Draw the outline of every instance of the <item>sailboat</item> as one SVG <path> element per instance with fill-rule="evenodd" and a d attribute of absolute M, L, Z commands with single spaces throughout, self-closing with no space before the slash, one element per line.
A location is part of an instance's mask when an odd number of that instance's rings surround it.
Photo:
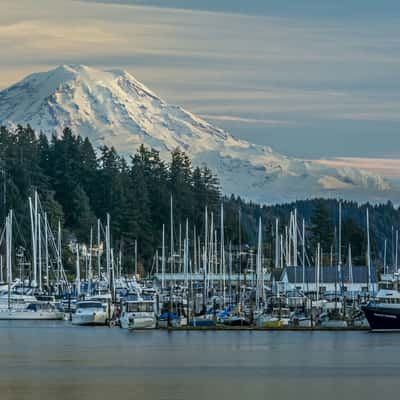
<path fill-rule="evenodd" d="M 372 331 L 400 331 L 400 292 L 396 290 L 380 289 L 375 297 L 374 282 L 374 274 L 372 266 L 370 244 L 369 223 L 369 219 L 368 208 L 367 211 L 367 258 L 369 282 L 368 286 L 372 288 L 373 297 L 367 304 L 360 306 L 365 315 Z"/>
<path fill-rule="evenodd" d="M 13 308 L 11 307 L 5 310 L 0 310 L 0 320 L 64 320 L 64 312 L 56 307 L 55 305 L 49 302 L 43 302 L 37 301 L 29 304 L 23 309 Z"/>
<path fill-rule="evenodd" d="M 6 263 L 7 271 L 8 293 L 8 301 L 7 308 L 0 309 L 0 320 L 62 320 L 65 314 L 53 304 L 49 302 L 36 300 L 30 303 L 14 307 L 12 301 L 11 286 L 12 288 L 12 236 L 13 212 L 11 209 L 6 219 Z"/>

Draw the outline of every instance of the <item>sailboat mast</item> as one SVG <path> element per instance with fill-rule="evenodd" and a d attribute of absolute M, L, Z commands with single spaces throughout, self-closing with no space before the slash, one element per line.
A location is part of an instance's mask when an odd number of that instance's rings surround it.
<path fill-rule="evenodd" d="M 45 213 L 44 216 L 44 222 L 45 228 L 44 232 L 45 236 L 44 241 L 45 239 L 45 262 L 46 280 L 46 285 L 48 292 L 49 290 L 49 260 L 48 241 L 48 224 L 47 213 Z"/>
<path fill-rule="evenodd" d="M 349 244 L 348 249 L 348 255 L 349 273 L 349 279 L 351 286 L 353 283 L 353 274 L 352 263 L 352 259 L 351 244 Z"/>
<path fill-rule="evenodd" d="M 367 257 L 368 277 L 368 291 L 372 282 L 372 276 L 371 265 L 370 246 L 370 236 L 369 217 L 369 211 L 367 207 L 366 212 L 367 234 Z"/>
<path fill-rule="evenodd" d="M 319 290 L 320 272 L 320 261 L 321 257 L 320 255 L 321 251 L 320 247 L 320 243 L 318 243 L 317 246 L 317 251 L 316 258 L 317 262 L 316 275 L 316 290 L 317 302 L 319 299 Z"/>
<path fill-rule="evenodd" d="M 31 230 L 32 250 L 32 260 L 33 278 L 32 282 L 34 286 L 35 284 L 37 279 L 36 272 L 37 271 L 36 264 L 36 252 L 37 248 L 36 243 L 36 232 L 35 223 L 34 208 L 33 206 L 31 197 L 29 197 L 30 218 L 31 222 Z"/>
<path fill-rule="evenodd" d="M 385 239 L 384 242 L 384 258 L 383 262 L 384 274 L 388 273 L 387 272 L 387 267 L 386 263 L 387 264 L 386 260 L 387 254 L 387 239 Z"/>
<path fill-rule="evenodd" d="M 88 288 L 89 296 L 91 293 L 92 273 L 92 257 L 93 239 L 93 227 L 91 227 L 90 232 L 89 254 L 89 271 L 88 284 Z"/>
<path fill-rule="evenodd" d="M 204 289 L 205 295 L 203 296 L 206 296 L 207 291 L 208 287 L 208 280 L 207 282 L 208 274 L 208 262 L 207 258 L 208 244 L 208 214 L 207 205 L 205 208 L 205 237 L 204 250 L 203 259 L 204 267 L 203 265 L 205 280 L 205 285 Z M 204 299 L 205 302 L 205 297 Z"/>
<path fill-rule="evenodd" d="M 276 270 L 279 266 L 279 220 L 277 217 L 275 220 L 275 268 Z"/>
<path fill-rule="evenodd" d="M 192 273 L 197 273 L 198 269 L 197 258 L 197 243 L 196 230 L 196 226 L 194 226 L 193 235 L 193 263 L 194 261 L 193 269 Z"/>
<path fill-rule="evenodd" d="M 165 226 L 163 223 L 162 228 L 162 251 L 161 270 L 161 286 L 163 290 L 165 287 L 165 271 L 166 263 L 165 256 L 166 258 L 165 251 Z"/>
<path fill-rule="evenodd" d="M 339 203 L 339 225 L 338 230 L 339 228 L 338 237 L 338 273 L 340 289 L 340 294 L 342 291 L 342 269 L 341 271 L 342 263 L 342 256 L 341 252 L 342 240 L 342 205 L 340 200 Z"/>
<path fill-rule="evenodd" d="M 171 274 L 174 274 L 174 236 L 173 217 L 173 198 L 171 193 L 170 200 L 170 249 L 171 263 L 170 268 Z"/>
<path fill-rule="evenodd" d="M 189 242 L 189 226 L 188 219 L 186 219 L 186 227 L 184 243 L 184 252 L 183 265 L 184 273 L 185 287 L 188 287 L 188 282 L 189 256 L 188 252 L 189 250 L 188 246 Z"/>
<path fill-rule="evenodd" d="M 38 280 L 39 292 L 42 292 L 42 253 L 41 226 L 41 217 L 39 213 L 38 218 Z"/>
<path fill-rule="evenodd" d="M 182 225 L 180 222 L 179 227 L 179 246 L 178 266 L 177 272 L 181 273 L 182 271 Z"/>
<path fill-rule="evenodd" d="M 302 224 L 302 268 L 303 272 L 302 275 L 303 290 L 304 290 L 305 280 L 305 221 L 303 217 Z"/>
<path fill-rule="evenodd" d="M 80 269 L 79 250 L 79 246 L 80 245 L 76 244 L 76 290 L 77 296 L 79 299 L 81 286 L 80 275 Z"/>
<path fill-rule="evenodd" d="M 297 267 L 298 263 L 297 254 L 298 241 L 297 228 L 297 210 L 296 207 L 294 211 L 293 226 L 293 266 L 296 267 Z"/>
<path fill-rule="evenodd" d="M 6 259 L 7 271 L 8 293 L 8 309 L 12 308 L 11 307 L 11 295 L 12 273 L 12 228 L 13 216 L 13 212 L 11 209 L 8 216 L 6 219 Z"/>
<path fill-rule="evenodd" d="M 137 254 L 138 250 L 137 243 L 137 239 L 135 239 L 134 248 L 134 255 L 135 271 L 135 276 L 137 276 L 138 272 L 138 256 Z"/>
<path fill-rule="evenodd" d="M 62 255 L 61 250 L 62 252 L 61 239 L 61 223 L 59 219 L 58 224 L 57 244 L 58 251 L 57 252 L 57 285 L 59 289 L 59 293 L 60 291 L 61 269 L 62 263 Z"/>
<path fill-rule="evenodd" d="M 38 270 L 39 266 L 38 265 L 38 255 L 37 251 L 38 239 L 38 195 L 37 191 L 35 191 L 34 196 L 34 223 L 35 241 L 35 245 L 36 249 L 35 254 L 35 266 L 34 283 L 35 287 L 37 285 L 38 275 Z"/>
<path fill-rule="evenodd" d="M 111 289 L 111 261 L 110 242 L 110 216 L 107 212 L 107 216 L 106 235 L 106 258 L 107 278 L 108 284 L 110 291 Z"/>
<path fill-rule="evenodd" d="M 97 259 L 98 277 L 98 289 L 100 289 L 101 273 L 101 256 L 100 249 L 101 245 L 100 226 L 100 221 L 98 218 L 97 223 Z"/>
<path fill-rule="evenodd" d="M 223 307 L 225 307 L 226 301 L 226 288 L 225 279 L 226 281 L 225 274 L 225 259 L 224 238 L 224 211 L 223 202 L 221 202 L 221 220 L 220 247 L 220 262 L 221 266 L 220 271 L 222 275 L 222 285 L 223 303 Z"/>
<path fill-rule="evenodd" d="M 256 309 L 259 310 L 260 306 L 260 298 L 263 298 L 263 292 L 262 271 L 262 267 L 261 263 L 262 263 L 261 257 L 262 235 L 262 226 L 261 217 L 259 217 L 258 239 L 257 253 L 256 268 L 257 273 L 256 292 Z"/>
<path fill-rule="evenodd" d="M 397 274 L 398 270 L 398 250 L 399 236 L 399 232 L 397 228 L 396 232 L 395 247 L 395 271 Z"/>

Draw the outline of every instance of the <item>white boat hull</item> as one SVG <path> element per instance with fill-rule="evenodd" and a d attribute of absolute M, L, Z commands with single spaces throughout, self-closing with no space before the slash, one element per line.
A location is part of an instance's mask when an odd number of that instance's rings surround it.
<path fill-rule="evenodd" d="M 105 312 L 94 312 L 92 313 L 76 313 L 72 315 L 72 324 L 75 325 L 105 325 L 107 322 L 107 313 Z"/>
<path fill-rule="evenodd" d="M 155 329 L 157 324 L 157 322 L 155 318 L 148 317 L 146 318 L 140 317 L 138 318 L 133 318 L 129 321 L 128 328 L 128 329 L 132 330 L 137 329 Z"/>
<path fill-rule="evenodd" d="M 0 320 L 64 320 L 64 313 L 59 311 L 40 311 L 34 312 L 36 311 L 20 310 L 2 310 L 0 313 Z"/>

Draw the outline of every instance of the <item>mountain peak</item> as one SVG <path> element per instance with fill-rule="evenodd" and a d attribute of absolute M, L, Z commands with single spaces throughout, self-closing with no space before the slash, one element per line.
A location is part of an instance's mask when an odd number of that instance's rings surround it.
<path fill-rule="evenodd" d="M 31 74 L 21 81 L 0 92 L 0 125 L 30 124 L 35 130 L 50 134 L 61 134 L 64 127 L 70 127 L 73 132 L 89 139 L 97 146 L 104 145 L 113 146 L 125 156 L 133 154 L 141 144 L 158 149 L 162 158 L 169 159 L 172 150 L 178 146 L 189 155 L 195 165 L 207 164 L 220 177 L 222 188 L 227 194 L 234 193 L 247 199 L 262 202 L 277 202 L 316 196 L 338 196 L 354 200 L 384 201 L 390 198 L 398 204 L 400 198 L 398 190 L 393 188 L 380 177 L 353 169 L 348 170 L 332 168 L 283 156 L 274 152 L 269 148 L 238 139 L 178 106 L 170 105 L 124 70 L 113 69 L 102 71 L 87 65 L 59 65 L 50 71 Z"/>

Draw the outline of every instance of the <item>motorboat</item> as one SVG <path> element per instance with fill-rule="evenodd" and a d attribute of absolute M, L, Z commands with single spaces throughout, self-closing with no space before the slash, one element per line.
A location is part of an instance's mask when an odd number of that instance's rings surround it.
<path fill-rule="evenodd" d="M 72 317 L 72 325 L 106 325 L 110 321 L 111 315 L 109 308 L 109 306 L 103 304 L 102 301 L 96 300 L 86 300 L 77 302 L 76 306 L 76 310 Z"/>
<path fill-rule="evenodd" d="M 139 299 L 137 300 L 127 301 L 122 304 L 122 310 L 120 318 L 120 324 L 121 328 L 126 329 L 152 329 L 156 328 L 157 324 L 157 320 L 155 310 L 155 305 L 153 300 L 147 300 Z"/>
<path fill-rule="evenodd" d="M 377 293 L 376 297 L 371 300 L 366 304 L 361 306 L 361 308 L 367 319 L 371 330 L 376 331 L 400 331 L 400 292 L 394 290 L 382 289 Z"/>

